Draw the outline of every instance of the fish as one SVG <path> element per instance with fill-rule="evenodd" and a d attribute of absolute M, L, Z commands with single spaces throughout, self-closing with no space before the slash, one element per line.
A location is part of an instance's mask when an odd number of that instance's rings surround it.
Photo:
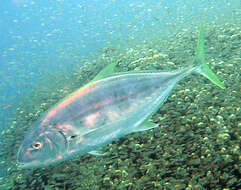
<path fill-rule="evenodd" d="M 102 147 L 121 137 L 131 133 L 149 130 L 158 127 L 158 124 L 150 122 L 150 117 L 159 109 L 178 82 L 193 73 L 198 73 L 209 79 L 212 83 L 225 90 L 225 85 L 215 74 L 209 67 L 205 60 L 204 43 L 204 26 L 201 24 L 198 40 L 196 54 L 191 65 L 183 69 L 170 72 L 150 71 L 135 71 L 115 73 L 117 62 L 111 63 L 98 73 L 94 79 L 65 98 L 51 108 L 38 119 L 33 124 L 25 136 L 17 154 L 17 165 L 21 168 L 40 168 L 59 163 L 88 153 L 98 156 L 105 156 L 106 154 L 101 151 Z"/>

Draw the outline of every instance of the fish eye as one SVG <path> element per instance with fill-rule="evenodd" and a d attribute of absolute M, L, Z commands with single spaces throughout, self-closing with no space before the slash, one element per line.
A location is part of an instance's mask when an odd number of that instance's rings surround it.
<path fill-rule="evenodd" d="M 33 142 L 32 147 L 37 150 L 41 148 L 43 144 L 44 143 L 38 142 L 35 143 L 34 144 Z"/>

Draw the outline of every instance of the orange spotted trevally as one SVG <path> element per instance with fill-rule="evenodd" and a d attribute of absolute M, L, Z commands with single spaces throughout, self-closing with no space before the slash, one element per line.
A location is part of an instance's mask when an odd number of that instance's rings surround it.
<path fill-rule="evenodd" d="M 194 72 L 199 73 L 221 88 L 225 88 L 225 86 L 211 70 L 205 62 L 204 49 L 204 29 L 201 25 L 197 49 L 197 53 L 191 66 L 178 71 L 170 72 L 132 72 L 111 74 L 115 67 L 115 63 L 111 64 L 106 67 L 89 83 L 68 96 L 48 111 L 40 118 L 36 121 L 25 137 L 23 142 L 19 149 L 18 154 L 17 161 L 20 167 L 27 168 L 35 168 L 42 167 L 60 162 L 81 155 L 88 153 L 96 155 L 102 155 L 100 148 L 116 139 L 133 132 L 143 131 L 159 126 L 147 120 L 161 106 L 177 83 L 186 76 Z"/>

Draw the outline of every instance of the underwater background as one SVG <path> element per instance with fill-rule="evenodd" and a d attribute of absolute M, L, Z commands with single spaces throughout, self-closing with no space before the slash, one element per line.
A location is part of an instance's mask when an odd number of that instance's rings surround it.
<path fill-rule="evenodd" d="M 241 100 L 241 0 L 220 0 L 216 1 L 180 0 L 65 0 L 42 1 L 26 0 L 3 0 L 0 9 L 0 172 L 0 189 L 6 190 L 37 189 L 49 190 L 54 189 L 196 189 L 241 189 L 240 175 L 241 171 L 240 155 Z M 102 148 L 108 154 L 102 158 L 89 155 L 81 156 L 57 165 L 39 169 L 19 169 L 16 163 L 16 154 L 27 131 L 38 117 L 62 98 L 88 82 L 108 63 L 118 62 L 117 71 L 146 70 L 170 71 L 188 66 L 194 57 L 200 24 L 204 24 L 205 32 L 206 60 L 226 86 L 224 90 L 217 87 L 199 75 L 189 76 L 178 84 L 163 105 L 150 119 L 160 127 L 147 131 L 128 135 Z"/>

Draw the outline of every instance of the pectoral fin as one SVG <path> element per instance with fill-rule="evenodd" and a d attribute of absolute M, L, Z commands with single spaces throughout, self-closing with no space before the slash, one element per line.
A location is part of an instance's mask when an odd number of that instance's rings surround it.
<path fill-rule="evenodd" d="M 158 127 L 158 124 L 153 123 L 147 120 L 145 121 L 140 125 L 136 128 L 135 129 L 133 132 L 137 132 L 144 131 L 154 128 Z"/>
<path fill-rule="evenodd" d="M 87 152 L 90 154 L 96 156 L 104 156 L 106 154 L 103 152 L 98 150 L 94 150 L 94 151 Z"/>

